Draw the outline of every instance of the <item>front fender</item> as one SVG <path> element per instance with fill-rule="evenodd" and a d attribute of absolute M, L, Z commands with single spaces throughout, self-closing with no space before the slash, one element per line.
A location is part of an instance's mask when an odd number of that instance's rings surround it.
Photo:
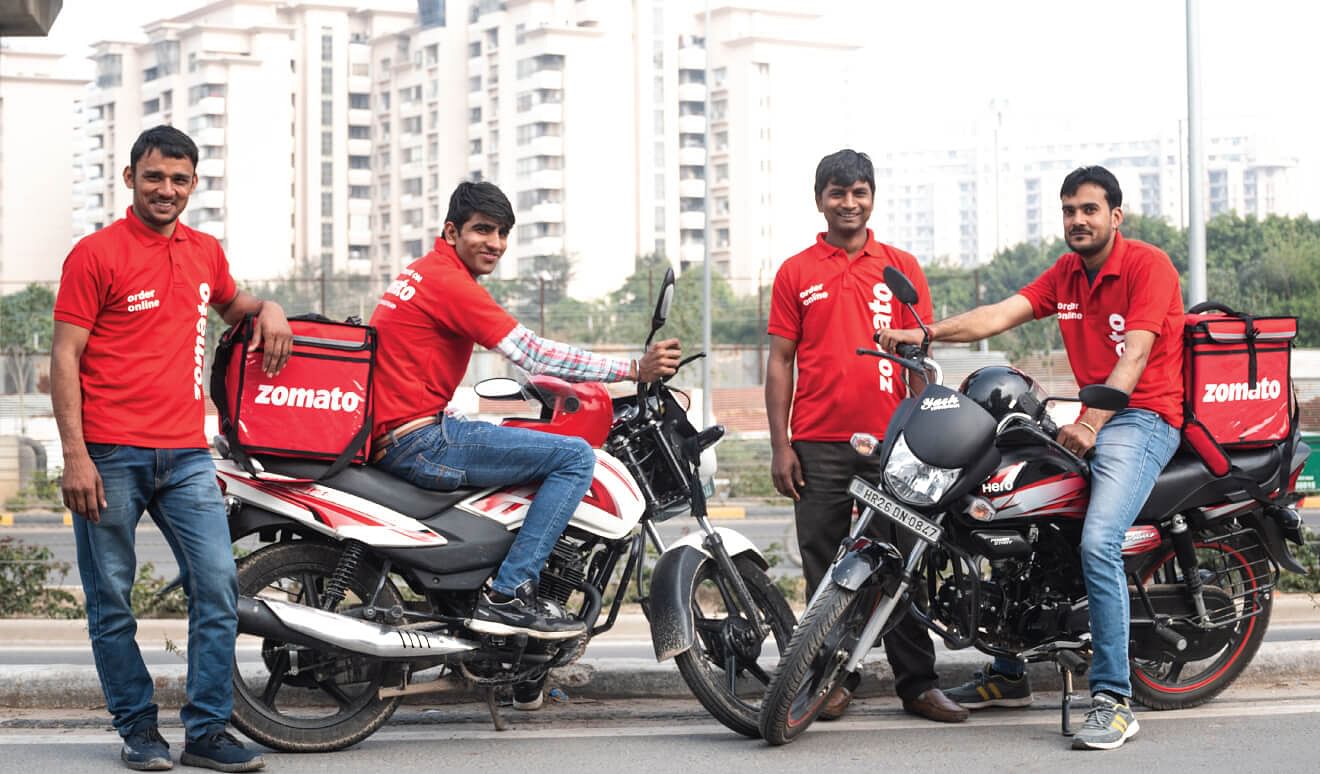
<path fill-rule="evenodd" d="M 903 567 L 904 559 L 900 552 L 891 544 L 860 537 L 855 540 L 842 557 L 835 564 L 831 573 L 831 578 L 836 585 L 855 592 L 870 578 L 879 571 L 889 568 L 899 569 Z"/>
<path fill-rule="evenodd" d="M 704 533 L 696 532 L 685 536 L 667 548 L 655 565 L 651 578 L 649 613 L 654 650 L 658 661 L 664 661 L 690 649 L 695 641 L 695 628 L 691 600 L 697 574 L 702 564 L 712 558 L 703 545 Z M 768 569 L 768 563 L 760 552 L 746 537 L 735 531 L 721 527 L 716 529 L 730 558 L 746 554 L 762 569 Z"/>

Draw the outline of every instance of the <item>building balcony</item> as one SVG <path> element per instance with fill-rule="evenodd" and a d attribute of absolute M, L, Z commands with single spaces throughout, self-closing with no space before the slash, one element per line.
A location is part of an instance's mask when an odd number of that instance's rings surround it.
<path fill-rule="evenodd" d="M 224 207 L 225 203 L 225 191 L 213 189 L 194 193 L 189 205 L 196 209 L 220 209 Z"/>
<path fill-rule="evenodd" d="M 706 98 L 706 88 L 705 84 L 697 83 L 684 83 L 677 86 L 677 98 L 679 102 L 697 102 L 704 103 Z"/>
<path fill-rule="evenodd" d="M 470 171 L 483 169 L 485 156 L 481 153 L 477 153 L 468 155 L 467 165 Z"/>
<path fill-rule="evenodd" d="M 519 123 L 543 122 L 548 123 L 561 123 L 563 119 L 563 105 L 558 103 L 542 103 L 534 106 L 529 110 L 518 114 Z"/>
<path fill-rule="evenodd" d="M 347 140 L 346 150 L 350 156 L 366 156 L 371 154 L 373 146 L 372 140 L 364 138 L 351 138 Z"/>
<path fill-rule="evenodd" d="M 369 215 L 371 212 L 371 199 L 367 198 L 349 198 L 347 207 L 349 215 Z"/>
<path fill-rule="evenodd" d="M 704 148 L 693 147 L 679 148 L 679 164 L 682 166 L 704 167 L 706 163 L 706 152 Z"/>
<path fill-rule="evenodd" d="M 518 156 L 522 157 L 535 156 L 563 156 L 563 142 L 561 137 L 553 136 L 541 136 L 533 139 L 526 145 L 519 149 Z"/>
<path fill-rule="evenodd" d="M 369 76 L 349 76 L 347 83 L 349 93 L 362 94 L 371 92 L 372 88 L 372 83 Z"/>
<path fill-rule="evenodd" d="M 225 173 L 225 163 L 224 159 L 218 158 L 211 158 L 207 159 L 200 159 L 196 167 L 196 173 L 198 177 L 223 177 Z"/>
<path fill-rule="evenodd" d="M 202 146 L 225 146 L 225 130 L 220 127 L 213 127 L 199 130 L 193 138 L 197 145 Z"/>
<path fill-rule="evenodd" d="M 677 57 L 679 69 L 700 70 L 704 70 L 706 63 L 706 53 L 703 48 L 692 46 L 679 48 Z"/>
<path fill-rule="evenodd" d="M 467 98 L 467 107 L 482 107 L 485 103 L 485 93 L 481 90 L 477 90 L 475 91 L 469 91 Z"/>
<path fill-rule="evenodd" d="M 370 109 L 360 108 L 356 108 L 347 110 L 347 124 L 354 126 L 372 126 L 372 115 Z"/>
<path fill-rule="evenodd" d="M 563 186 L 563 174 L 562 170 L 541 170 L 528 175 L 529 187 L 556 190 L 562 190 Z"/>
<path fill-rule="evenodd" d="M 214 237 L 218 240 L 223 240 L 225 237 L 225 222 L 218 220 L 209 220 L 198 223 L 195 228 Z"/>
<path fill-rule="evenodd" d="M 688 211 L 680 213 L 679 220 L 681 229 L 694 230 L 705 230 L 705 213 L 700 211 Z"/>
<path fill-rule="evenodd" d="M 688 115 L 678 117 L 678 131 L 682 134 L 704 134 L 706 131 L 706 121 L 704 116 L 698 115 Z"/>
<path fill-rule="evenodd" d="M 348 243 L 351 245 L 369 245 L 371 242 L 371 232 L 369 229 L 355 230 L 350 229 L 348 233 Z"/>
<path fill-rule="evenodd" d="M 547 70 L 538 71 L 519 82 L 519 88 L 542 89 L 553 89 L 557 90 L 563 88 L 563 73 L 559 70 Z"/>
<path fill-rule="evenodd" d="M 88 149 L 82 156 L 82 162 L 85 164 L 98 164 L 103 163 L 106 159 L 105 148 L 99 147 Z"/>
<path fill-rule="evenodd" d="M 215 115 L 224 115 L 226 108 L 226 101 L 224 97 L 214 96 L 210 96 L 202 99 L 194 106 L 189 110 L 194 114 Z"/>
<path fill-rule="evenodd" d="M 372 172 L 368 169 L 349 169 L 347 172 L 347 181 L 349 185 L 368 186 L 372 183 Z"/>
<path fill-rule="evenodd" d="M 547 236 L 545 237 L 540 237 L 527 241 L 526 246 L 527 254 L 532 255 L 562 255 L 564 252 L 564 241 L 562 236 Z"/>
<path fill-rule="evenodd" d="M 84 130 L 86 134 L 91 135 L 101 134 L 105 132 L 107 124 L 103 118 L 92 118 L 85 123 Z"/>
<path fill-rule="evenodd" d="M 705 181 L 698 179 L 679 180 L 679 196 L 686 198 L 703 198 L 706 194 L 706 190 Z"/>
<path fill-rule="evenodd" d="M 533 206 L 524 219 L 528 222 L 536 222 L 559 223 L 563 223 L 563 205 L 559 203 L 551 203 L 547 202 Z"/>
<path fill-rule="evenodd" d="M 686 263 L 700 263 L 705 260 L 704 243 L 700 242 L 685 242 L 680 245 L 680 259 Z"/>

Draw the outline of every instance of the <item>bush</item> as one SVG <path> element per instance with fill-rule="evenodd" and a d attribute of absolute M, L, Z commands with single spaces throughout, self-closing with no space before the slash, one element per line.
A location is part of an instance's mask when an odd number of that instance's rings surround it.
<path fill-rule="evenodd" d="M 83 609 L 74 596 L 65 590 L 51 587 L 62 584 L 70 569 L 70 563 L 53 561 L 50 548 L 32 545 L 10 537 L 0 538 L 0 617 L 76 618 L 83 616 Z"/>
<path fill-rule="evenodd" d="M 44 471 L 39 471 L 34 474 L 30 483 L 5 503 L 6 507 L 13 509 L 40 507 L 44 506 L 53 510 L 59 510 L 63 508 L 60 487 L 61 470 L 57 469 L 56 475 L 49 475 Z"/>
<path fill-rule="evenodd" d="M 718 465 L 717 477 L 728 480 L 727 496 L 734 498 L 780 498 L 774 488 L 770 472 L 770 448 L 768 439 L 726 439 L 716 449 Z"/>
<path fill-rule="evenodd" d="M 154 564 L 149 561 L 139 566 L 138 573 L 131 592 L 131 604 L 135 618 L 182 618 L 187 616 L 187 598 L 181 586 L 172 585 L 174 581 L 168 581 L 154 574 Z"/>

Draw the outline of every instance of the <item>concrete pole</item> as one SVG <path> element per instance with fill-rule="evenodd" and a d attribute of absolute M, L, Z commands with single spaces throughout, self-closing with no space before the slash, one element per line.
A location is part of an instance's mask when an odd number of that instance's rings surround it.
<path fill-rule="evenodd" d="M 1187 99 L 1188 103 L 1188 222 L 1189 284 L 1187 290 L 1188 307 L 1206 300 L 1206 240 L 1203 189 L 1204 168 L 1203 164 L 1202 97 L 1200 74 L 1199 15 L 1200 0 L 1186 0 Z"/>
<path fill-rule="evenodd" d="M 705 126 L 704 219 L 703 298 L 703 349 L 708 355 L 702 359 L 702 428 L 712 424 L 713 410 L 711 383 L 712 337 L 712 318 L 711 285 L 712 278 L 711 255 L 712 230 L 710 226 L 712 210 L 711 197 L 711 165 L 710 160 L 712 149 L 711 114 L 711 64 L 712 46 L 710 2 L 706 0 L 704 15 Z"/>

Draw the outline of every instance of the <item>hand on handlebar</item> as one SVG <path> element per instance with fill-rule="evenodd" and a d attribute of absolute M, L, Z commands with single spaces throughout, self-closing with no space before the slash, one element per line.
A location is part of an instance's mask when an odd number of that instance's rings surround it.
<path fill-rule="evenodd" d="M 653 343 L 638 362 L 637 382 L 642 383 L 649 383 L 674 374 L 678 368 L 681 358 L 681 347 L 678 338 L 672 338 Z"/>
<path fill-rule="evenodd" d="M 919 328 L 901 329 L 881 328 L 876 335 L 876 342 L 882 350 L 900 355 L 900 356 L 912 358 L 920 355 L 920 347 L 923 342 L 924 334 Z M 909 345 L 915 349 L 911 351 L 904 345 Z"/>
<path fill-rule="evenodd" d="M 1062 446 L 1084 460 L 1095 446 L 1095 435 L 1088 427 L 1080 424 L 1068 424 L 1059 428 L 1057 440 Z"/>

